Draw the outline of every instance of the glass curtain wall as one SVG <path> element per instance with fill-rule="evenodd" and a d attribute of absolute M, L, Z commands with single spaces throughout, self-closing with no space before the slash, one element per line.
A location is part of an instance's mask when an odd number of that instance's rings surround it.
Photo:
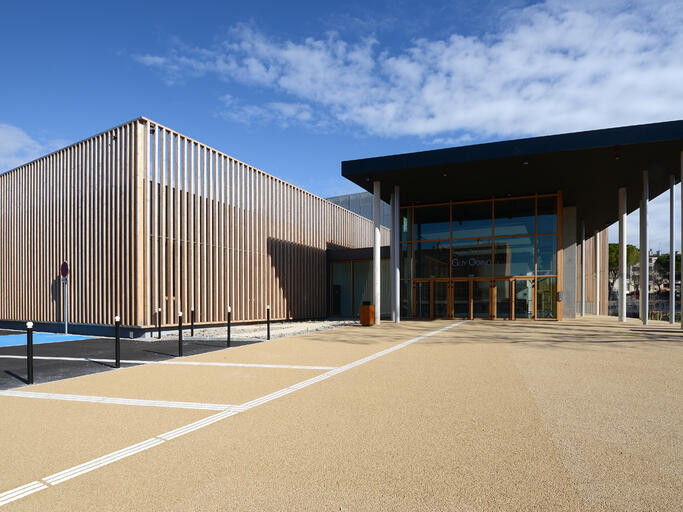
<path fill-rule="evenodd" d="M 454 283 L 472 280 L 473 317 L 488 318 L 489 282 L 496 289 L 498 318 L 557 319 L 557 287 L 558 273 L 557 258 L 559 227 L 558 215 L 561 199 L 560 194 L 548 194 L 474 201 L 404 207 L 400 210 L 401 266 L 401 315 L 409 317 L 424 316 L 427 287 L 417 284 L 425 281 L 446 279 Z M 458 298 L 451 306 L 453 315 L 461 315 L 467 310 L 463 303 L 465 286 L 456 290 Z M 514 286 L 510 284 L 497 284 L 500 279 L 514 281 Z"/>
<path fill-rule="evenodd" d="M 360 315 L 360 307 L 363 302 L 372 302 L 372 260 L 348 260 L 332 262 L 330 266 L 330 314 L 334 316 L 342 316 L 347 317 Z M 390 297 L 391 282 L 388 278 L 390 269 L 390 261 L 383 258 L 380 262 L 380 271 L 382 276 L 380 293 L 381 309 L 381 315 L 390 315 L 391 310 Z"/>

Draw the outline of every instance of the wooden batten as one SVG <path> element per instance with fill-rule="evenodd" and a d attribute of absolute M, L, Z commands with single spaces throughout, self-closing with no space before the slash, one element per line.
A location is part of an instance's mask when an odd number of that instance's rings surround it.
<path fill-rule="evenodd" d="M 59 278 L 59 264 L 66 259 L 72 268 L 69 283 L 69 322 L 80 324 L 112 324 L 116 315 L 121 316 L 123 325 L 146 327 L 157 325 L 157 307 L 162 309 L 161 322 L 163 326 L 176 325 L 181 310 L 187 323 L 194 307 L 198 324 L 225 323 L 229 304 L 233 321 L 254 321 L 266 319 L 266 305 L 270 305 L 272 319 L 319 318 L 326 316 L 326 250 L 329 245 L 352 248 L 372 246 L 372 222 L 146 118 L 138 118 L 0 175 L 0 257 L 13 271 L 6 276 L 4 300 L 0 301 L 0 321 L 63 322 L 63 287 Z M 389 242 L 388 230 L 382 229 L 383 245 Z"/>

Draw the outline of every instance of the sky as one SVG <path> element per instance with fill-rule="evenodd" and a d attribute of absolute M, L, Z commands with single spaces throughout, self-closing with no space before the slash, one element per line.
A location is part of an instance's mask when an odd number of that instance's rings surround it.
<path fill-rule="evenodd" d="M 430 1 L 264 2 L 119 1 L 115 2 L 5 2 L 0 20 L 0 172 L 137 117 L 143 115 L 323 197 L 356 192 L 360 189 L 340 176 L 340 161 L 351 159 L 566 132 L 683 119 L 683 2 L 679 1 L 467 1 L 436 2 Z M 666 194 L 649 203 L 650 247 L 668 251 L 668 198 Z M 638 245 L 638 222 L 636 213 L 629 215 L 629 242 Z M 610 241 L 616 241 L 616 228 L 610 228 Z"/>

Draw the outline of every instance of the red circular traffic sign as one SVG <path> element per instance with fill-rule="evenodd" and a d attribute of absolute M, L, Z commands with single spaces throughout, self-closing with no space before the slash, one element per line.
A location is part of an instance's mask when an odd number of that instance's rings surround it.
<path fill-rule="evenodd" d="M 62 278 L 66 278 L 68 276 L 69 272 L 69 266 L 67 262 L 63 262 L 60 267 L 60 274 Z"/>

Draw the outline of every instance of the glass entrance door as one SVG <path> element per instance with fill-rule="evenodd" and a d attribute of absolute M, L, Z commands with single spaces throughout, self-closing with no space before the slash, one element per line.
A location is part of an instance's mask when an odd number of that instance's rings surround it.
<path fill-rule="evenodd" d="M 511 319 L 512 305 L 511 294 L 512 282 L 507 279 L 495 281 L 495 293 L 496 297 L 495 304 L 495 311 L 492 316 L 497 319 Z"/>
<path fill-rule="evenodd" d="M 489 280 L 474 280 L 472 283 L 472 318 L 483 318 L 487 319 L 491 318 L 490 303 L 491 285 Z"/>
<path fill-rule="evenodd" d="M 470 280 L 465 281 L 452 281 L 453 299 L 453 317 L 457 319 L 470 319 Z"/>
<path fill-rule="evenodd" d="M 514 280 L 514 319 L 533 319 L 533 281 L 528 279 Z"/>
<path fill-rule="evenodd" d="M 431 281 L 419 281 L 415 283 L 415 317 L 419 319 L 431 319 L 431 314 L 430 302 L 431 294 Z"/>
<path fill-rule="evenodd" d="M 432 297 L 433 309 L 433 314 L 432 318 L 437 318 L 442 319 L 450 317 L 448 303 L 448 281 L 432 281 L 433 299 Z"/>

